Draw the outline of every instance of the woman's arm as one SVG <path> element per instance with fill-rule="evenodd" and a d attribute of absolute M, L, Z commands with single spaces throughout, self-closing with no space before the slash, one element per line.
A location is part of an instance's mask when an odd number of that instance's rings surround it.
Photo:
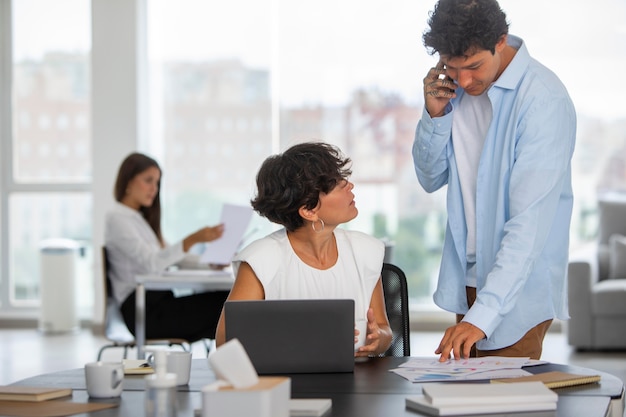
<path fill-rule="evenodd" d="M 117 271 L 118 277 L 134 283 L 134 276 L 138 273 L 156 272 L 164 270 L 184 257 L 184 253 L 180 244 L 172 245 L 162 248 L 157 236 L 142 216 L 128 214 L 128 209 L 119 208 L 107 213 L 105 225 L 105 244 L 109 252 L 113 265 L 111 269 Z"/>
<path fill-rule="evenodd" d="M 210 242 L 219 238 L 222 236 L 224 229 L 224 224 L 220 224 L 212 227 L 204 227 L 186 237 L 182 242 L 183 251 L 187 253 L 194 244 L 199 243 Z"/>
<path fill-rule="evenodd" d="M 235 300 L 261 300 L 265 299 L 264 288 L 254 272 L 248 263 L 242 262 L 239 267 L 233 287 L 226 301 Z M 224 310 L 223 308 L 219 319 L 216 334 L 216 345 L 219 346 L 226 342 L 225 337 L 225 323 Z"/>
<path fill-rule="evenodd" d="M 380 277 L 373 291 L 369 309 L 367 313 L 368 324 L 367 325 L 367 337 L 364 345 L 356 352 L 356 356 L 365 356 L 378 355 L 383 353 L 391 346 L 392 334 L 386 312 L 382 282 Z"/>

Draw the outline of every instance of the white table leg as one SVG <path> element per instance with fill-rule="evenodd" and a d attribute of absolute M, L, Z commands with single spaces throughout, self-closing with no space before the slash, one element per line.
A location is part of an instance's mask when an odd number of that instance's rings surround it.
<path fill-rule="evenodd" d="M 145 359 L 145 354 L 144 349 L 146 341 L 145 328 L 145 288 L 143 284 L 139 283 L 136 288 L 136 300 L 135 335 L 137 350 L 137 359 Z"/>

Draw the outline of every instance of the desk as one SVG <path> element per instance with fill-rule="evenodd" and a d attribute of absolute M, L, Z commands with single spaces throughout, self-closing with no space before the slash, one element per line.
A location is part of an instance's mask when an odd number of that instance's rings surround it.
<path fill-rule="evenodd" d="M 331 394 L 324 397 L 332 399 L 332 409 L 322 417 L 426 417 L 427 415 L 405 409 L 405 395 L 399 394 L 382 395 L 378 394 Z M 587 397 L 579 396 L 559 398 L 556 411 L 506 414 L 490 414 L 488 417 L 609 417 L 604 412 L 607 408 L 609 400 L 604 397 Z M 99 403 L 116 403 L 119 407 L 106 409 L 91 413 L 77 414 L 72 417 L 141 417 L 145 415 L 144 407 L 145 393 L 137 391 L 124 391 L 120 398 L 98 400 L 89 398 L 86 391 L 74 391 L 71 401 L 82 403 L 92 402 Z M 202 399 L 200 392 L 177 392 L 177 417 L 196 417 L 195 410 L 201 409 Z"/>
<path fill-rule="evenodd" d="M 373 358 L 366 362 L 356 364 L 354 373 L 328 374 L 291 374 L 292 398 L 331 398 L 333 402 L 331 412 L 323 417 L 367 417 L 396 416 L 416 417 L 422 414 L 405 409 L 405 396 L 421 393 L 422 384 L 412 383 L 388 370 L 404 362 L 407 358 Z M 531 372 L 538 373 L 556 370 L 585 374 L 601 374 L 601 383 L 556 390 L 559 395 L 557 411 L 547 413 L 514 413 L 515 417 L 541 417 L 545 415 L 552 417 L 594 417 L 623 416 L 624 383 L 615 376 L 586 368 L 555 364 L 548 364 L 524 368 Z M 215 381 L 215 375 L 209 367 L 206 359 L 193 359 L 190 384 L 178 388 L 179 417 L 193 416 L 193 410 L 201 407 L 201 387 Z M 127 376 L 124 381 L 124 390 L 121 399 L 111 400 L 120 404 L 119 408 L 99 411 L 94 417 L 142 415 L 145 383 L 142 376 Z M 16 385 L 69 387 L 74 389 L 73 401 L 87 400 L 83 368 L 38 376 L 20 381 Z M 489 417 L 497 417 L 502 415 L 493 414 Z M 125 413 L 132 409 L 132 414 Z"/>
<path fill-rule="evenodd" d="M 145 356 L 144 348 L 146 339 L 145 334 L 145 295 L 146 289 L 159 290 L 169 290 L 173 288 L 182 288 L 191 289 L 199 291 L 229 291 L 234 283 L 234 278 L 230 270 L 218 270 L 202 269 L 182 270 L 171 271 L 155 274 L 140 275 L 136 276 L 136 302 L 135 335 L 137 350 L 137 357 L 143 359 Z"/>

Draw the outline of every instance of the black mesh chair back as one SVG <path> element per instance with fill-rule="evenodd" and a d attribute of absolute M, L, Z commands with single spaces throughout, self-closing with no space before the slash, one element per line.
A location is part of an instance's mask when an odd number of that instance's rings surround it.
<path fill-rule="evenodd" d="M 398 267 L 389 263 L 384 263 L 381 274 L 385 300 L 386 310 L 390 325 L 393 334 L 391 346 L 382 356 L 392 356 L 397 357 L 410 356 L 410 326 L 408 302 L 408 289 L 405 273 Z"/>

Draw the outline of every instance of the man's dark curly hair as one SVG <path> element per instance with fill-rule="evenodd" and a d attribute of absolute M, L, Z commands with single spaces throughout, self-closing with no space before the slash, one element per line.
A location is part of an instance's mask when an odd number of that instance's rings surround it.
<path fill-rule="evenodd" d="M 481 50 L 488 50 L 495 54 L 495 46 L 502 36 L 508 33 L 508 25 L 505 14 L 501 9 L 496 0 L 440 0 L 429 15 L 429 22 L 430 30 L 423 33 L 423 42 L 430 55 L 437 53 L 441 56 L 458 57 L 469 55 Z"/>
<path fill-rule="evenodd" d="M 313 209 L 318 205 L 320 193 L 329 193 L 342 181 L 347 179 L 351 174 L 350 166 L 351 160 L 343 156 L 339 149 L 329 144 L 320 142 L 308 142 L 295 145 L 281 154 L 270 156 L 263 163 L 256 177 L 257 187 L 257 195 L 251 202 L 252 207 L 262 216 L 275 223 L 282 225 L 289 231 L 293 231 L 303 226 L 304 221 L 297 211 L 303 206 L 308 209 Z"/>

